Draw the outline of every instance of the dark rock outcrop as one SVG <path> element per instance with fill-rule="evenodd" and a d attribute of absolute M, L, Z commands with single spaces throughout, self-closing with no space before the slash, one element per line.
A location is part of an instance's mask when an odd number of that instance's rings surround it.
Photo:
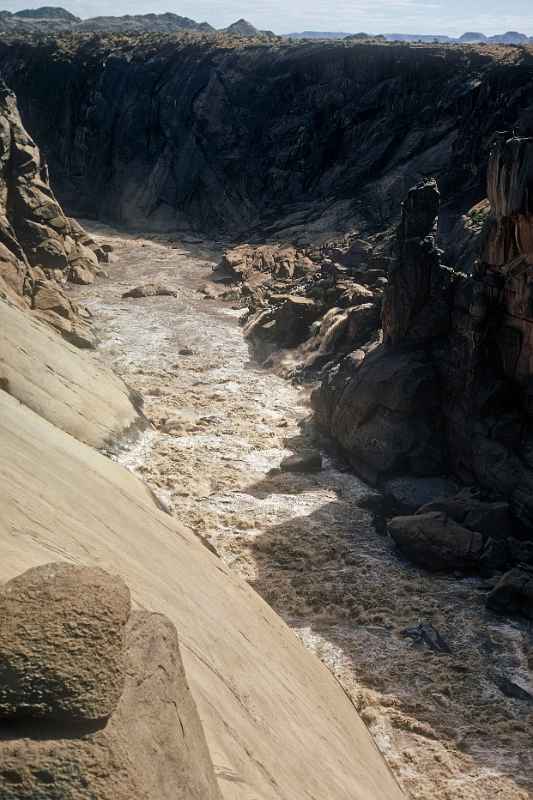
<path fill-rule="evenodd" d="M 91 283 L 99 271 L 99 256 L 104 261 L 103 254 L 78 223 L 66 216 L 51 190 L 46 163 L 42 159 L 39 150 L 22 125 L 14 95 L 2 84 L 0 88 L 0 298 L 7 299 L 53 326 L 72 342 L 80 346 L 93 346 L 94 338 L 82 311 L 68 297 L 61 286 L 68 280 L 77 283 Z"/>
<path fill-rule="evenodd" d="M 427 181 L 411 190 L 403 207 L 395 266 L 390 272 L 383 305 L 383 345 L 361 361 L 352 355 L 328 375 L 314 399 L 318 419 L 346 450 L 353 465 L 368 478 L 378 482 L 392 474 L 453 474 L 464 481 L 481 487 L 482 498 L 463 495 L 431 503 L 420 511 L 431 523 L 433 542 L 436 514 L 446 515 L 439 523 L 443 540 L 455 540 L 458 525 L 480 536 L 486 545 L 482 555 L 478 552 L 480 567 L 489 571 L 530 552 L 519 541 L 530 539 L 533 520 L 533 460 L 531 456 L 532 411 L 530 398 L 533 369 L 531 278 L 533 267 L 533 140 L 499 133 L 494 142 L 488 168 L 489 214 L 485 213 L 480 255 L 471 276 L 456 272 L 443 265 L 437 242 L 438 190 L 435 181 Z M 420 532 L 421 522 L 413 517 L 394 522 L 391 532 L 401 531 L 401 546 L 419 562 L 429 566 L 436 553 L 427 559 L 419 553 L 433 549 Z M 464 552 L 464 567 L 471 567 L 473 558 Z M 462 562 L 458 554 L 454 569 Z"/>
<path fill-rule="evenodd" d="M 388 525 L 389 533 L 400 550 L 413 562 L 431 571 L 452 571 L 460 569 L 478 568 L 483 548 L 483 538 L 479 533 L 471 531 L 450 520 L 444 512 L 431 511 L 426 513 L 393 518 Z"/>
<path fill-rule="evenodd" d="M 259 222 L 267 236 L 293 242 L 312 241 L 366 225 L 379 230 L 397 218 L 398 200 L 423 174 L 437 176 L 451 222 L 484 195 L 486 148 L 493 131 L 516 127 L 525 131 L 532 121 L 531 79 L 533 60 L 528 50 L 487 50 L 471 47 L 409 46 L 383 43 L 258 41 L 220 35 L 210 37 L 192 33 L 165 37 L 68 36 L 45 40 L 4 39 L 0 44 L 0 70 L 19 98 L 24 120 L 46 154 L 59 198 L 72 213 L 158 229 L 190 226 L 209 231 L 248 231 Z"/>
<path fill-rule="evenodd" d="M 513 569 L 503 575 L 487 598 L 487 607 L 499 613 L 512 614 L 521 614 L 533 620 L 533 569 L 522 566 Z"/>
<path fill-rule="evenodd" d="M 130 613 L 129 592 L 123 582 L 98 569 L 55 563 L 29 570 L 6 584 L 0 595 L 3 623 L 0 635 L 2 669 L 0 719 L 0 794 L 4 800 L 53 800 L 74 797 L 84 800 L 131 800 L 132 796 L 150 800 L 169 800 L 178 796 L 195 800 L 219 800 L 220 795 L 199 717 L 185 677 L 175 629 L 166 617 L 144 611 Z"/>

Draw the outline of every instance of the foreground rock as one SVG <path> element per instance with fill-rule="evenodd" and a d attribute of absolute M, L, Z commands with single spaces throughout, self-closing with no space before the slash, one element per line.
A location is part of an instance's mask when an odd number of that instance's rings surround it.
<path fill-rule="evenodd" d="M 6 623 L 0 634 L 3 676 L 0 698 L 0 795 L 7 800 L 26 800 L 30 798 L 66 797 L 129 800 L 134 796 L 152 800 L 170 800 L 177 796 L 200 800 L 219 800 L 220 794 L 198 714 L 185 677 L 175 628 L 166 617 L 144 611 L 130 613 L 129 591 L 122 581 L 98 569 L 57 563 L 31 569 L 7 583 L 0 592 L 0 603 Z"/>
<path fill-rule="evenodd" d="M 7 583 L 0 595 L 0 612 L 3 622 L 0 640 L 0 717 L 31 717 L 74 722 L 89 722 L 108 718 L 115 708 L 122 693 L 124 680 L 123 650 L 124 628 L 130 613 L 129 591 L 119 579 L 112 580 L 104 571 L 59 563 L 32 569 Z"/>
<path fill-rule="evenodd" d="M 252 796 L 278 800 L 280 795 L 300 800 L 311 796 L 345 800 L 398 800 L 402 795 L 348 697 L 326 667 L 313 657 L 279 618 L 246 583 L 234 576 L 191 532 L 158 510 L 145 487 L 136 477 L 50 424 L 6 393 L 0 391 L 0 580 L 9 581 L 22 571 L 57 558 L 59 554 L 69 562 L 119 573 L 131 590 L 134 607 L 152 608 L 166 615 L 179 632 L 186 675 L 203 727 L 222 797 L 245 800 Z M 145 614 L 146 628 L 132 616 L 126 630 L 126 683 L 120 701 L 105 727 L 84 738 L 37 741 L 22 735 L 2 742 L 3 795 L 12 800 L 39 796 L 35 789 L 38 774 L 51 774 L 62 780 L 62 764 L 78 765 L 69 780 L 80 781 L 87 775 L 93 788 L 80 788 L 78 797 L 119 798 L 146 796 L 154 800 L 175 797 L 179 770 L 173 754 L 183 738 L 177 714 L 183 723 L 185 744 L 191 743 L 189 718 L 182 713 L 183 701 L 170 702 L 174 643 L 166 624 Z M 183 797 L 216 798 L 206 777 L 196 793 L 183 791 Z M 190 768 L 209 770 L 204 757 L 191 749 Z M 24 796 L 19 783 L 8 782 L 11 775 L 29 789 Z"/>

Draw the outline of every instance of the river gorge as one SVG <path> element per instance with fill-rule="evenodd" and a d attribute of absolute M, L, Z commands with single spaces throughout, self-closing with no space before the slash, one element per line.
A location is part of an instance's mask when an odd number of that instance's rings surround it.
<path fill-rule="evenodd" d="M 136 440 L 124 443 L 112 456 L 145 479 L 167 510 L 216 550 L 222 560 L 253 586 L 336 676 L 356 706 L 409 797 L 472 800 L 490 797 L 527 798 L 533 782 L 533 759 L 530 752 L 531 717 L 529 704 L 508 689 L 514 684 L 531 693 L 529 670 L 531 655 L 527 622 L 499 618 L 483 607 L 490 580 L 428 575 L 400 558 L 385 533 L 387 503 L 383 496 L 354 476 L 328 443 L 322 440 L 322 470 L 310 472 L 279 471 L 281 460 L 317 446 L 310 419 L 309 387 L 296 386 L 254 363 L 238 322 L 244 311 L 208 291 L 222 246 L 190 236 L 188 241 L 124 233 L 87 224 L 92 234 L 113 245 L 117 261 L 112 264 L 109 278 L 73 291 L 76 299 L 90 308 L 101 343 L 99 354 L 144 400 L 150 427 Z M 176 292 L 178 297 L 121 298 L 131 287 L 147 283 L 160 284 Z M 433 626 L 447 646 L 443 650 L 415 632 L 419 625 Z"/>

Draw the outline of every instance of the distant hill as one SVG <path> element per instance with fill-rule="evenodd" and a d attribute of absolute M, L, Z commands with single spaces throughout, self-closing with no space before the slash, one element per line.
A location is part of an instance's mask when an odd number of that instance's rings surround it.
<path fill-rule="evenodd" d="M 188 31 L 213 32 L 215 29 L 206 22 L 199 23 L 189 18 L 168 12 L 160 14 L 127 15 L 121 16 L 103 16 L 86 19 L 75 26 L 75 30 L 92 32 L 146 32 L 169 33 L 183 30 Z"/>
<path fill-rule="evenodd" d="M 436 43 L 451 43 L 454 41 L 450 36 L 435 34 L 409 34 L 387 33 L 383 37 L 388 41 L 411 42 Z"/>
<path fill-rule="evenodd" d="M 522 44 L 527 43 L 533 40 L 533 37 L 529 37 L 522 33 L 511 31 L 503 34 L 489 37 L 489 41 L 494 43 L 507 44 Z"/>
<path fill-rule="evenodd" d="M 73 22 L 77 22 L 81 19 L 62 7 L 54 7 L 45 6 L 34 9 L 24 9 L 13 13 L 11 16 L 24 19 L 44 19 L 65 20 Z"/>
<path fill-rule="evenodd" d="M 465 32 L 458 40 L 459 42 L 464 43 L 479 43 L 488 41 L 488 37 L 484 35 L 486 34 L 475 32 Z"/>
<path fill-rule="evenodd" d="M 353 35 L 346 32 L 335 32 L 313 31 L 303 31 L 301 32 L 295 32 L 283 35 L 291 38 L 314 39 L 342 39 Z"/>
<path fill-rule="evenodd" d="M 259 32 L 250 22 L 242 18 L 241 18 L 223 30 L 227 33 L 246 37 L 249 36 L 251 37 L 257 35 Z"/>

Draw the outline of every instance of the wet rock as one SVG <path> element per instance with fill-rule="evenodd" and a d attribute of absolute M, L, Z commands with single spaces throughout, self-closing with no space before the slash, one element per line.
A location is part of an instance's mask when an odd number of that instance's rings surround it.
<path fill-rule="evenodd" d="M 506 540 L 512 535 L 513 527 L 509 504 L 505 502 L 489 502 L 480 500 L 477 496 L 468 490 L 464 490 L 456 494 L 446 497 L 441 497 L 424 505 L 419 509 L 419 513 L 426 513 L 434 511 L 442 511 L 459 523 L 470 529 L 481 533 L 485 539 Z"/>
<path fill-rule="evenodd" d="M 423 644 L 430 648 L 433 652 L 450 654 L 452 652 L 450 647 L 446 640 L 441 635 L 437 629 L 430 623 L 420 623 L 416 626 L 407 628 L 402 631 L 403 635 L 411 639 L 416 643 Z"/>
<path fill-rule="evenodd" d="M 308 473 L 319 472 L 322 468 L 322 458 L 319 451 L 310 450 L 289 456 L 282 461 L 280 465 L 280 471 L 285 472 Z"/>
<path fill-rule="evenodd" d="M 438 477 L 430 478 L 417 478 L 409 476 L 403 476 L 387 481 L 384 485 L 384 494 L 409 511 L 415 511 L 422 506 L 423 508 L 435 498 L 443 498 L 456 494 L 458 487 L 456 483 L 448 479 Z M 438 508 L 428 507 L 427 510 L 447 510 L 444 508 Z"/>
<path fill-rule="evenodd" d="M 122 294 L 122 299 L 133 298 L 137 299 L 142 298 L 160 296 L 166 296 L 177 297 L 178 292 L 159 284 L 146 283 L 133 288 Z"/>
<path fill-rule="evenodd" d="M 496 685 L 504 695 L 513 699 L 516 699 L 526 703 L 533 704 L 533 695 L 518 684 L 504 675 L 498 675 L 500 676 L 495 676 L 494 681 Z"/>
<path fill-rule="evenodd" d="M 272 297 L 274 305 L 253 315 L 247 323 L 244 330 L 245 336 L 252 341 L 257 350 L 259 357 L 266 357 L 273 349 L 295 347 L 303 342 L 309 337 L 311 325 L 319 317 L 320 309 L 316 302 L 310 298 L 293 295 L 278 294 Z"/>
<path fill-rule="evenodd" d="M 0 636 L 0 717 L 26 716 L 76 722 L 101 720 L 110 716 L 118 703 L 124 684 L 123 647 L 124 629 L 130 610 L 129 590 L 121 581 L 98 569 L 77 567 L 66 563 L 57 563 L 31 569 L 6 584 L 0 593 L 0 616 L 3 621 Z"/>
<path fill-rule="evenodd" d="M 458 570 L 468 570 L 478 567 L 483 549 L 483 539 L 481 534 L 469 530 L 457 524 L 442 512 L 428 512 L 428 513 L 409 516 L 395 517 L 388 524 L 388 531 L 398 548 L 410 561 L 431 571 L 452 572 Z"/>
<path fill-rule="evenodd" d="M 494 611 L 507 614 L 520 614 L 533 620 L 533 568 L 522 565 L 512 569 L 503 575 L 487 598 L 487 607 Z"/>
<path fill-rule="evenodd" d="M 373 483 L 388 477 L 408 467 L 415 474 L 440 474 L 442 461 L 441 444 L 436 415 L 431 412 L 438 409 L 440 394 L 435 370 L 423 352 L 392 353 L 383 347 L 379 347 L 362 359 L 354 352 L 327 374 L 318 391 L 313 394 L 312 403 L 320 426 L 331 433 L 342 448 L 357 471 Z"/>

